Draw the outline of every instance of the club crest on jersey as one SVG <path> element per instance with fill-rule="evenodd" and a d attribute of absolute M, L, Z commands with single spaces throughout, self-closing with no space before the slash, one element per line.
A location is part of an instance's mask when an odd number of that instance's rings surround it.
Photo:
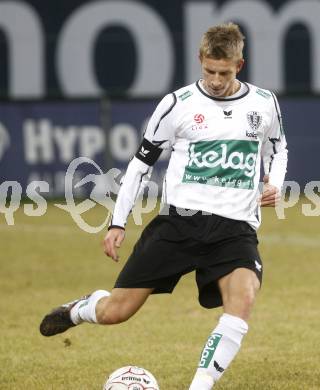
<path fill-rule="evenodd" d="M 205 120 L 205 118 L 203 114 L 199 113 L 194 115 L 193 119 L 195 123 L 195 124 L 192 125 L 192 130 L 201 130 L 208 129 L 208 125 L 204 122 Z"/>
<path fill-rule="evenodd" d="M 247 119 L 249 124 L 252 129 L 256 131 L 260 126 L 262 123 L 262 116 L 259 112 L 255 111 L 251 111 L 247 113 Z"/>

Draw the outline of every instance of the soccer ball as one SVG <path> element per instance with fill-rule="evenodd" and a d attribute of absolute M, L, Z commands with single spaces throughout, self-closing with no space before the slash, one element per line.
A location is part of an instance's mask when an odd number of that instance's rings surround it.
<path fill-rule="evenodd" d="M 152 374 L 148 371 L 146 369 L 134 366 L 125 366 L 114 371 L 109 377 L 104 385 L 103 390 L 160 390 L 156 380 Z"/>

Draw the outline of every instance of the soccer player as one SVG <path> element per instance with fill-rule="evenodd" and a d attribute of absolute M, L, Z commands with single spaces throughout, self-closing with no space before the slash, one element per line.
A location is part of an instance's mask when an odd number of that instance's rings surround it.
<path fill-rule="evenodd" d="M 142 180 L 150 171 L 164 149 L 170 148 L 172 152 L 163 185 L 163 203 L 168 206 L 144 230 L 119 276 L 112 291 L 98 290 L 87 296 L 61 306 L 45 316 L 40 326 L 41 333 L 45 336 L 50 336 L 64 331 L 83 322 L 106 324 L 120 323 L 130 318 L 144 303 L 151 293 L 171 293 L 182 275 L 195 270 L 200 304 L 206 308 L 223 307 L 223 313 L 204 346 L 197 369 L 189 390 L 210 390 L 220 378 L 238 352 L 243 338 L 248 330 L 248 319 L 261 283 L 263 268 L 258 250 L 256 230 L 260 223 L 260 206 L 274 206 L 279 199 L 287 164 L 287 151 L 277 99 L 272 92 L 240 81 L 236 78 L 244 63 L 243 55 L 244 37 L 236 24 L 229 23 L 212 27 L 203 35 L 199 55 L 203 75 L 202 79 L 165 96 L 157 107 L 148 124 L 141 146 L 129 164 L 116 202 L 112 221 L 104 241 L 105 254 L 118 261 L 117 251 L 124 239 L 126 221 L 141 187 Z M 264 167 L 264 184 L 261 195 L 258 189 L 261 159 Z"/>

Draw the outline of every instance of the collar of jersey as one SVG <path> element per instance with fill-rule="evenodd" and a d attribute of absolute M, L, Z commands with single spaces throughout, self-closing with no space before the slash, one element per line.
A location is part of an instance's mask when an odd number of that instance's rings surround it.
<path fill-rule="evenodd" d="M 200 80 L 199 79 L 196 83 L 196 85 L 200 92 L 205 96 L 213 100 L 223 102 L 230 101 L 234 101 L 242 98 L 246 96 L 247 96 L 250 91 L 249 85 L 245 82 L 242 83 L 246 86 L 246 88 L 247 90 L 242 94 L 239 96 L 235 97 L 231 98 L 233 97 L 227 98 L 229 97 L 220 98 L 212 96 L 207 93 L 203 90 L 199 84 L 200 82 Z"/>

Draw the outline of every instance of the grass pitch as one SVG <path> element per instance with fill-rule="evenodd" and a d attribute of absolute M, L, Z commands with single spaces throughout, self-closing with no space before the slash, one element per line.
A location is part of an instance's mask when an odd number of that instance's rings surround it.
<path fill-rule="evenodd" d="M 43 338 L 37 329 L 43 316 L 53 307 L 99 288 L 110 289 L 120 269 L 142 229 L 129 222 L 126 240 L 120 252 L 121 262 L 117 264 L 104 256 L 101 244 L 105 232 L 93 235 L 81 231 L 68 214 L 51 205 L 43 217 L 27 217 L 21 208 L 15 215 L 15 226 L 7 226 L 4 217 L 0 215 L 1 264 L 0 269 L 0 336 L 0 389 L 101 390 L 107 374 L 122 366 L 132 364 L 147 368 L 157 377 L 161 390 L 187 390 L 194 373 L 203 344 L 215 325 L 222 310 L 205 310 L 199 306 L 193 273 L 181 279 L 173 295 L 152 296 L 139 313 L 125 324 L 107 327 L 86 324 L 55 337 Z M 217 390 L 320 390 L 320 311 L 319 307 L 320 291 L 320 231 L 319 217 L 306 217 L 302 215 L 302 202 L 286 211 L 286 220 L 278 220 L 273 209 L 265 209 L 263 213 L 264 221 L 259 233 L 261 254 L 264 261 L 264 283 L 250 322 L 250 330 L 237 357 L 216 387 Z M 87 217 L 98 226 L 103 220 L 105 211 L 96 207 Z M 145 223 L 153 216 L 144 218 Z"/>

